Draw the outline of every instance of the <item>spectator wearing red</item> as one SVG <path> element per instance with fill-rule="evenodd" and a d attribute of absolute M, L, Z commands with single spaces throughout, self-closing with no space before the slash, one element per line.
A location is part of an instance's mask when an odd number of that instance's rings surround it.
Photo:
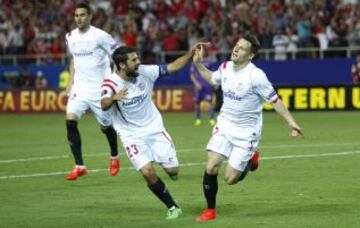
<path fill-rule="evenodd" d="M 352 66 L 352 70 L 351 68 L 352 74 L 352 78 L 353 84 L 359 85 L 360 83 L 360 55 L 359 53 L 356 57 L 356 61 L 355 62 Z"/>

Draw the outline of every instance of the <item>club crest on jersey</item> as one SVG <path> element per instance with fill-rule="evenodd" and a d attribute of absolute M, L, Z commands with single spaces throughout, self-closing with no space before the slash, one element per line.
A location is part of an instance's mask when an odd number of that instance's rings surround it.
<path fill-rule="evenodd" d="M 145 84 L 142 82 L 140 82 L 137 87 L 138 87 L 140 91 L 144 91 L 145 89 Z"/>
<path fill-rule="evenodd" d="M 242 83 L 238 83 L 236 87 L 237 92 L 238 91 L 241 91 L 243 86 L 243 84 Z"/>

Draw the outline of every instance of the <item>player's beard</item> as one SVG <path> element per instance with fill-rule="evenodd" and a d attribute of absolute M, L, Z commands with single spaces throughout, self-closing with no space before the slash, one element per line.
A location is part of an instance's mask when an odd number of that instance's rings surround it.
<path fill-rule="evenodd" d="M 130 78 L 134 78 L 138 77 L 139 73 L 138 73 L 137 69 L 132 70 L 128 68 L 126 72 L 126 75 Z"/>

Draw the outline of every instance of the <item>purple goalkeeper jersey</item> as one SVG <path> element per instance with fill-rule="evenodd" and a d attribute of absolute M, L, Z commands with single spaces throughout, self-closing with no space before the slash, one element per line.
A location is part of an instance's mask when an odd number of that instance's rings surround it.
<path fill-rule="evenodd" d="M 200 83 L 204 89 L 208 90 L 212 90 L 212 86 L 202 77 L 194 65 L 195 64 L 192 64 L 190 70 L 191 74 L 195 76 L 196 81 Z M 207 60 L 204 60 L 203 63 L 204 66 L 209 69 L 211 65 L 211 62 Z"/>
<path fill-rule="evenodd" d="M 200 83 L 202 88 L 200 90 L 198 89 L 194 86 L 194 99 L 196 103 L 198 103 L 203 100 L 211 101 L 212 99 L 213 89 L 211 85 L 202 77 L 194 65 L 192 64 L 190 69 L 192 76 L 193 74 L 195 78 L 198 83 Z M 204 66 L 209 69 L 211 65 L 211 62 L 207 60 L 206 60 L 204 61 L 203 62 Z"/>

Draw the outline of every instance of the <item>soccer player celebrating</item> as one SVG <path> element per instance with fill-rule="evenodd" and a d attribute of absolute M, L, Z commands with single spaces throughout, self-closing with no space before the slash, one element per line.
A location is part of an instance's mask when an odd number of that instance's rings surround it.
<path fill-rule="evenodd" d="M 112 119 L 115 129 L 120 137 L 129 159 L 133 165 L 143 176 L 149 188 L 168 208 L 167 219 L 175 219 L 181 216 L 182 212 L 171 195 L 164 183 L 157 175 L 153 166 L 153 162 L 159 163 L 172 180 L 176 180 L 178 172 L 178 161 L 177 156 L 173 142 L 169 134 L 165 131 L 161 114 L 152 101 L 152 90 L 157 77 L 165 76 L 178 70 L 185 66 L 192 58 L 194 53 L 193 49 L 169 64 L 159 65 L 142 65 L 136 52 L 135 49 L 124 46 L 116 49 L 112 56 L 116 71 L 103 81 L 102 86 L 102 94 L 101 105 L 104 110 L 110 110 L 113 112 Z"/>
<path fill-rule="evenodd" d="M 70 83 L 66 90 L 68 95 L 68 101 L 66 111 L 66 120 L 67 136 L 73 156 L 75 160 L 75 168 L 65 178 L 70 181 L 76 180 L 78 177 L 88 174 L 82 157 L 81 144 L 81 139 L 78 127 L 78 121 L 85 112 L 90 109 L 100 124 L 102 132 L 105 134 L 109 143 L 111 152 L 110 167 L 110 173 L 113 177 L 119 172 L 120 162 L 118 155 L 116 132 L 111 124 L 111 120 L 109 113 L 102 111 L 100 104 L 101 92 L 101 83 L 105 75 L 111 74 L 109 54 L 110 56 L 117 45 L 109 34 L 97 28 L 90 25 L 92 17 L 90 7 L 86 4 L 81 3 L 76 6 L 75 13 L 75 21 L 77 28 L 66 34 L 66 41 L 68 49 L 72 57 L 70 61 Z"/>
<path fill-rule="evenodd" d="M 272 104 L 273 108 L 285 119 L 291 129 L 290 136 L 298 136 L 302 134 L 302 130 L 279 98 L 273 87 L 262 70 L 256 67 L 251 61 L 257 53 L 260 47 L 260 43 L 254 35 L 248 33 L 239 39 L 232 51 L 231 60 L 226 62 L 222 63 L 217 71 L 213 72 L 209 70 L 202 64 L 203 46 L 197 49 L 193 59 L 194 63 L 201 74 L 206 80 L 214 85 L 221 85 L 223 93 L 223 104 L 217 119 L 217 124 L 214 126 L 212 136 L 207 145 L 208 157 L 206 168 L 203 178 L 203 189 L 207 204 L 207 208 L 196 220 L 200 222 L 216 219 L 216 199 L 218 187 L 217 176 L 221 165 L 224 160 L 228 159 L 228 164 L 225 173 L 225 182 L 230 185 L 235 184 L 244 179 L 248 171 L 253 171 L 257 169 L 258 165 L 259 153 L 257 149 L 261 135 L 262 127 L 262 106 L 263 100 Z"/>

